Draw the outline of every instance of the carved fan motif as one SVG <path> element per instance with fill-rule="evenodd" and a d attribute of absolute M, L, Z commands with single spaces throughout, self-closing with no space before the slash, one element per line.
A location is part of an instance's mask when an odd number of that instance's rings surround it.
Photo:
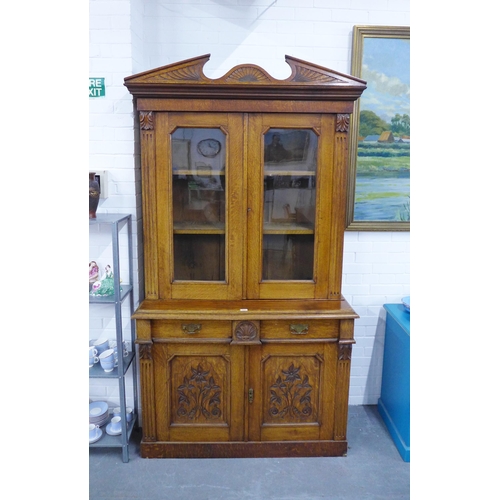
<path fill-rule="evenodd" d="M 252 67 L 242 67 L 237 69 L 231 73 L 226 77 L 226 81 L 251 82 L 260 82 L 264 81 L 269 82 L 270 80 L 268 76 L 264 73 L 256 68 Z"/>
<path fill-rule="evenodd" d="M 310 82 L 324 83 L 331 82 L 342 82 L 342 80 L 310 69 L 299 66 L 296 66 L 296 74 L 292 81 L 301 83 Z"/>
<path fill-rule="evenodd" d="M 202 79 L 202 73 L 201 66 L 197 65 L 195 66 L 190 66 L 171 71 L 163 75 L 159 75 L 159 79 L 169 81 L 167 80 L 180 81 L 198 81 Z"/>
<path fill-rule="evenodd" d="M 252 322 L 248 321 L 244 321 L 239 323 L 235 331 L 236 338 L 243 341 L 247 341 L 252 340 L 256 338 L 258 332 L 256 326 Z"/>

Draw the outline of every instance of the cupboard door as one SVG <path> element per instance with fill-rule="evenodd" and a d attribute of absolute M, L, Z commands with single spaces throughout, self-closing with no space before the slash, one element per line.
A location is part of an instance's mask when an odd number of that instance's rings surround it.
<path fill-rule="evenodd" d="M 226 441 L 238 441 L 243 439 L 243 425 L 244 362 L 243 347 L 226 344 L 215 344 L 205 343 L 195 344 L 155 343 L 153 351 L 153 359 L 155 366 L 155 404 L 157 441 L 205 442 Z"/>
<path fill-rule="evenodd" d="M 333 147 L 333 120 L 331 115 L 309 115 L 253 114 L 249 117 L 248 160 L 248 273 L 247 288 L 248 298 L 328 298 L 329 248 L 331 214 Z"/>
<path fill-rule="evenodd" d="M 158 172 L 156 192 L 158 220 L 158 236 L 159 282 L 160 298 L 179 298 L 234 299 L 242 297 L 243 239 L 243 161 L 242 116 L 237 114 L 213 113 L 192 114 L 188 113 L 157 113 L 156 166 Z"/>
<path fill-rule="evenodd" d="M 334 402 L 336 366 L 335 360 L 336 342 L 306 344 L 288 343 L 266 343 L 259 347 L 252 347 L 250 355 L 251 364 L 249 390 L 252 400 L 248 405 L 249 411 L 249 439 L 253 441 L 284 441 L 333 439 Z"/>

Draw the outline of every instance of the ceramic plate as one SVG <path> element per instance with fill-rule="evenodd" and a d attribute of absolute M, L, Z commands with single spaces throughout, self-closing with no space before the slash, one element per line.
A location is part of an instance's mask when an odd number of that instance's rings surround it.
<path fill-rule="evenodd" d="M 407 311 L 410 312 L 410 296 L 406 296 L 401 299 L 404 306 Z"/>
<path fill-rule="evenodd" d="M 108 435 L 115 436 L 121 435 L 122 431 L 120 430 L 116 432 L 112 431 L 111 428 L 112 423 L 109 423 L 106 427 L 106 432 Z"/>
<path fill-rule="evenodd" d="M 89 406 L 89 416 L 93 418 L 99 417 L 108 411 L 108 405 L 106 402 L 102 401 L 95 401 L 97 402 L 90 403 Z"/>
<path fill-rule="evenodd" d="M 95 438 L 91 439 L 89 437 L 89 444 L 91 444 L 96 442 L 102 437 L 103 433 L 101 429 L 99 427 L 97 430 L 97 436 Z"/>
<path fill-rule="evenodd" d="M 102 427 L 109 419 L 109 415 L 104 415 L 104 416 L 97 419 L 93 419 L 91 418 L 89 419 L 89 423 L 97 425 L 100 427 Z"/>

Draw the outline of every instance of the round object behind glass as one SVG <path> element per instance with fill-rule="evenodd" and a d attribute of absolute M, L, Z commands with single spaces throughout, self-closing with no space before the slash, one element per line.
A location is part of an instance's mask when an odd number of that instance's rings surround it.
<path fill-rule="evenodd" d="M 218 140 L 214 139 L 205 139 L 198 142 L 197 146 L 197 150 L 201 155 L 205 157 L 212 158 L 216 156 L 220 152 L 221 148 L 221 144 Z"/>

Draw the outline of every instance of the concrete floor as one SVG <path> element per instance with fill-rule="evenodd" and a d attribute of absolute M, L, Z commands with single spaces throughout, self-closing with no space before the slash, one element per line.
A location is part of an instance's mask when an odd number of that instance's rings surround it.
<path fill-rule="evenodd" d="M 90 500 L 242 500 L 250 499 L 275 500 L 315 500 L 324 499 L 347 500 L 386 500 L 410 498 L 410 464 L 402 460 L 375 406 L 349 406 L 348 439 L 349 447 L 347 457 L 323 458 L 227 459 L 141 459 L 139 453 L 139 433 L 134 431 L 129 463 L 122 463 L 121 448 L 93 448 L 89 450 L 89 470 Z"/>

